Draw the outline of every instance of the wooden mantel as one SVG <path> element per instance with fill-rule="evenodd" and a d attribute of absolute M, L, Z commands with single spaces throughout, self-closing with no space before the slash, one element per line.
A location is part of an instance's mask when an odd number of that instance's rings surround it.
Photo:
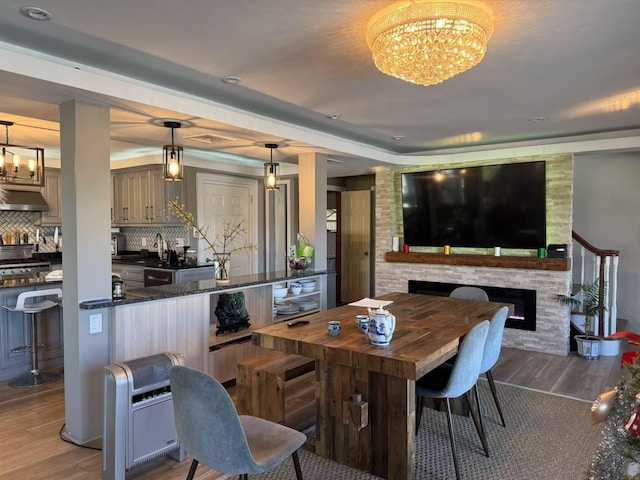
<path fill-rule="evenodd" d="M 570 271 L 570 262 L 568 258 L 544 258 L 517 256 L 500 256 L 469 254 L 454 254 L 446 255 L 442 253 L 430 253 L 414 252 L 410 253 L 392 252 L 386 252 L 385 257 L 386 262 L 405 263 L 414 263 L 448 265 L 505 268 L 525 269 L 532 270 L 563 271 Z"/>

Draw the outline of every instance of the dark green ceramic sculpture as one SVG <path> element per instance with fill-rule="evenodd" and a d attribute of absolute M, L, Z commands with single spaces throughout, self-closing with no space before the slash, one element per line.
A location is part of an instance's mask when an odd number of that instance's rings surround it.
<path fill-rule="evenodd" d="M 241 329 L 249 327 L 249 316 L 245 304 L 245 297 L 243 292 L 224 294 L 219 295 L 218 303 L 215 310 L 215 315 L 217 316 L 219 326 L 216 335 L 223 333 L 236 332 Z"/>

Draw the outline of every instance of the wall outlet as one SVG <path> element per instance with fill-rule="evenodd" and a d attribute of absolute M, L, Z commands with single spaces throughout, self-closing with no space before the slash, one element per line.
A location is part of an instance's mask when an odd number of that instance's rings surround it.
<path fill-rule="evenodd" d="M 141 245 L 142 247 L 146 247 L 147 245 L 147 241 L 146 237 L 142 237 L 141 241 Z"/>
<path fill-rule="evenodd" d="M 102 315 L 103 314 L 100 313 L 96 314 L 91 314 L 89 317 L 89 334 L 94 334 L 103 332 L 102 331 Z"/>
<path fill-rule="evenodd" d="M 184 238 L 177 238 L 175 244 L 176 242 L 176 247 L 178 247 L 179 248 L 184 246 L 185 242 Z"/>

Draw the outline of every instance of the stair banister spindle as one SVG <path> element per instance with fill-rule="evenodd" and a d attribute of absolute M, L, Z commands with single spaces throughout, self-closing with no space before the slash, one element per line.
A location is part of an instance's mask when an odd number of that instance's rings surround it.
<path fill-rule="evenodd" d="M 611 278 L 609 283 L 609 287 L 610 304 L 609 308 L 610 312 L 610 324 L 611 326 L 609 334 L 617 333 L 617 281 L 618 265 L 619 257 L 614 255 L 612 262 L 612 267 Z"/>
<path fill-rule="evenodd" d="M 599 322 L 604 326 L 600 334 L 606 337 L 611 334 L 610 329 L 610 292 L 608 288 L 605 288 L 609 285 L 610 273 L 611 257 L 605 256 L 603 264 L 603 273 L 601 277 L 606 281 L 600 283 L 600 293 L 604 295 L 603 300 L 601 303 L 601 310 L 600 314 L 604 315 L 603 322 Z"/>
<path fill-rule="evenodd" d="M 587 251 L 585 247 L 581 245 L 580 247 L 581 257 L 580 281 L 580 285 L 585 283 L 585 277 L 584 279 L 585 273 L 585 269 L 586 253 Z"/>

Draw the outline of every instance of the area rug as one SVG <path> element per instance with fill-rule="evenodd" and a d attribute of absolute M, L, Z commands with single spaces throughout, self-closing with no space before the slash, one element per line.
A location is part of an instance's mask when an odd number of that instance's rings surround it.
<path fill-rule="evenodd" d="M 484 408 L 490 456 L 486 458 L 470 417 L 454 416 L 454 426 L 462 477 L 466 480 L 579 480 L 590 463 L 601 439 L 602 424 L 592 425 L 590 403 L 504 384 L 496 385 L 507 424 L 506 428 L 502 427 L 486 381 L 480 384 Z M 416 439 L 416 478 L 420 480 L 450 480 L 455 478 L 445 413 L 426 408 L 423 415 L 421 428 Z M 311 440 L 300 452 L 300 460 L 305 480 L 325 480 L 332 479 L 361 480 L 378 478 L 367 473 L 321 458 L 313 453 Z M 255 478 L 279 480 L 296 479 L 291 460 L 287 460 L 276 469 Z"/>

